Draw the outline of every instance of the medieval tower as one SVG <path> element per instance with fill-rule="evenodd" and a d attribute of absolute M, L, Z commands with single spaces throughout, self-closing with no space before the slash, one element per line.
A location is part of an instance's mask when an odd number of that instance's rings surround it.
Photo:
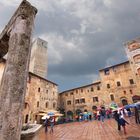
<path fill-rule="evenodd" d="M 40 76 L 44 78 L 47 77 L 47 71 L 48 67 L 47 63 L 48 65 L 47 56 L 47 42 L 39 38 L 38 38 L 32 43 L 32 47 L 30 60 L 29 71 Z"/>

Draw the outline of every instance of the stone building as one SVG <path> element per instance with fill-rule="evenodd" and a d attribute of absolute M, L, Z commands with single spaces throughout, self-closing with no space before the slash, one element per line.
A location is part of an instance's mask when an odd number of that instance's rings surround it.
<path fill-rule="evenodd" d="M 136 83 L 139 83 L 140 79 L 140 38 L 136 38 L 136 39 L 131 40 L 124 44 L 125 49 L 128 59 L 130 63 L 131 69 L 132 69 L 133 73 Z M 134 95 L 133 100 L 140 100 L 140 96 L 135 96 Z M 139 88 L 138 91 L 140 91 L 140 86 L 137 88 Z"/>
<path fill-rule="evenodd" d="M 46 113 L 50 111 L 56 111 L 57 109 L 58 93 L 57 84 L 53 83 L 55 82 L 50 81 L 43 77 L 37 75 L 33 73 L 29 72 L 28 76 L 28 80 L 25 99 L 25 104 L 23 112 L 23 123 L 26 123 L 30 121 L 30 122 L 34 122 L 36 120 L 39 124 L 41 121 L 41 117 Z M 0 61 L 0 83 L 2 78 L 2 77 L 4 70 L 6 62 L 6 60 L 2 58 Z"/>
<path fill-rule="evenodd" d="M 77 114 L 86 110 L 90 112 L 92 112 L 94 108 L 95 109 L 100 106 L 108 107 L 112 105 L 113 104 L 120 106 L 125 105 L 129 103 L 133 103 L 133 97 L 139 95 L 140 95 L 140 91 L 139 88 L 140 84 L 137 80 L 137 83 L 136 80 L 131 69 L 129 61 L 127 61 L 122 63 L 99 70 L 100 80 L 100 81 L 91 84 L 76 88 L 72 89 L 62 92 L 59 94 L 60 108 L 64 109 L 65 111 L 66 116 L 72 116 Z"/>
<path fill-rule="evenodd" d="M 32 44 L 31 54 L 30 59 L 29 71 L 38 75 L 45 78 L 46 77 L 47 77 L 48 62 L 47 49 L 47 43 L 46 41 L 39 38 L 38 38 L 34 40 Z"/>
<path fill-rule="evenodd" d="M 57 88 L 57 84 L 54 83 L 48 80 L 30 72 L 29 71 L 28 81 L 27 90 L 25 98 L 25 104 L 23 114 L 23 122 L 28 123 L 26 122 L 30 121 L 34 122 L 35 120 L 39 123 L 41 122 L 41 118 L 43 115 L 51 110 L 53 110 L 52 111 L 57 109 L 58 93 Z"/>
<path fill-rule="evenodd" d="M 28 79 L 27 87 L 26 92 L 25 100 L 25 104 L 23 112 L 23 123 L 32 122 L 33 122 L 36 120 L 39 124 L 42 116 L 46 113 L 51 110 L 55 112 L 57 108 L 58 94 L 57 84 L 53 83 L 53 82 L 48 80 L 45 78 L 47 75 L 47 42 L 39 38 L 38 38 L 33 42 L 32 46 L 30 60 Z M 7 56 L 6 57 L 1 59 L 0 62 L 0 83 L 2 78 L 2 77 L 6 62 Z"/>

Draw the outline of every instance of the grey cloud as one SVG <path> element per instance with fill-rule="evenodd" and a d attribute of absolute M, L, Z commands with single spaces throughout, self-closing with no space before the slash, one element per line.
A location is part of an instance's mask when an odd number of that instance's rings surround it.
<path fill-rule="evenodd" d="M 2 31 L 7 24 L 10 19 L 12 15 L 15 11 L 15 7 L 11 6 L 7 6 L 3 4 L 0 2 L 0 22 L 1 20 L 0 25 L 0 31 Z"/>
<path fill-rule="evenodd" d="M 68 88 L 79 86 L 82 84 L 90 82 L 98 77 L 98 70 L 105 67 L 105 66 L 112 65 L 125 61 L 127 58 L 124 50 L 123 43 L 129 40 L 140 36 L 139 24 L 140 22 L 140 14 L 139 10 L 140 6 L 140 0 L 131 1 L 133 0 L 119 0 L 113 1 L 111 0 L 109 5 L 106 5 L 104 0 L 86 0 L 85 3 L 74 1 L 66 6 L 54 0 L 47 0 L 51 5 L 52 10 L 47 10 L 39 8 L 38 14 L 36 18 L 35 27 L 35 36 L 44 36 L 44 39 L 50 38 L 51 36 L 55 36 L 51 40 L 47 40 L 49 49 L 53 48 L 50 53 L 48 48 L 49 60 L 49 65 L 48 78 L 59 84 L 62 90 Z M 7 19 L 10 15 L 13 10 L 13 7 L 5 7 L 1 10 L 0 8 L 0 19 L 3 19 L 0 24 L 0 28 L 6 23 Z M 68 48 L 68 42 L 73 44 L 73 48 Z M 60 62 L 56 56 L 57 51 L 60 57 Z M 52 61 L 58 61 L 58 63 L 52 63 Z M 62 41 L 57 41 L 62 37 Z M 5 14 L 2 13 L 4 10 Z M 55 52 L 54 54 L 53 49 Z M 91 76 L 94 75 L 94 77 Z"/>

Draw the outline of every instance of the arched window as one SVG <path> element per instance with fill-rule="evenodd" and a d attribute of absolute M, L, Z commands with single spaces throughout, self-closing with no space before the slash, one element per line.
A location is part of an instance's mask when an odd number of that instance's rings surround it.
<path fill-rule="evenodd" d="M 38 92 L 40 92 L 40 86 L 38 89 Z"/>
<path fill-rule="evenodd" d="M 56 108 L 56 103 L 53 103 L 53 108 Z"/>
<path fill-rule="evenodd" d="M 76 115 L 78 115 L 83 112 L 79 109 L 76 110 Z"/>
<path fill-rule="evenodd" d="M 48 108 L 48 102 L 46 102 L 45 107 Z"/>
<path fill-rule="evenodd" d="M 122 102 L 123 106 L 126 105 L 128 105 L 128 103 L 127 99 L 122 99 Z"/>
<path fill-rule="evenodd" d="M 27 109 L 28 105 L 27 101 L 26 103 L 25 101 L 24 108 Z"/>
<path fill-rule="evenodd" d="M 39 101 L 37 101 L 37 107 L 39 107 Z"/>
<path fill-rule="evenodd" d="M 97 110 L 97 106 L 92 106 L 93 111 L 94 110 Z"/>
<path fill-rule="evenodd" d="M 133 57 L 135 63 L 139 63 L 140 61 L 140 54 L 136 55 Z"/>
<path fill-rule="evenodd" d="M 133 92 L 134 91 L 130 90 L 130 94 L 133 94 Z"/>
<path fill-rule="evenodd" d="M 114 95 L 112 94 L 110 95 L 111 101 L 114 101 Z"/>
<path fill-rule="evenodd" d="M 28 122 L 29 115 L 27 114 L 25 118 L 25 123 L 29 123 Z"/>
<path fill-rule="evenodd" d="M 126 91 L 122 91 L 124 92 L 125 95 L 126 93 Z"/>

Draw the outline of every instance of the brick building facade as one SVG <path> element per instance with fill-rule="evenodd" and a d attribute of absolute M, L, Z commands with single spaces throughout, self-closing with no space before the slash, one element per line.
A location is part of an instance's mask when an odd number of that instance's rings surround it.
<path fill-rule="evenodd" d="M 108 107 L 112 104 L 116 104 L 116 105 L 120 106 L 133 103 L 133 97 L 138 95 L 139 97 L 140 95 L 140 88 L 139 90 L 140 85 L 140 81 L 136 80 L 136 79 L 128 61 L 125 62 L 99 70 L 100 80 L 100 81 L 91 84 L 76 88 L 65 91 L 59 94 L 59 100 L 60 108 L 64 108 L 66 116 L 71 116 L 75 115 L 80 112 L 84 112 L 84 110 L 91 112 L 97 107 L 102 106 Z"/>
<path fill-rule="evenodd" d="M 39 124 L 41 121 L 41 117 L 46 113 L 51 110 L 56 111 L 57 108 L 58 94 L 57 84 L 50 81 L 43 77 L 37 75 L 33 73 L 29 72 L 28 77 L 28 81 L 26 91 L 25 101 L 25 105 L 23 111 L 23 123 L 26 123 L 30 121 L 30 122 L 34 122 L 36 120 Z M 5 59 L 1 59 L 0 64 L 0 83 L 2 78 L 2 77 L 4 69 L 6 64 L 6 60 Z"/>

